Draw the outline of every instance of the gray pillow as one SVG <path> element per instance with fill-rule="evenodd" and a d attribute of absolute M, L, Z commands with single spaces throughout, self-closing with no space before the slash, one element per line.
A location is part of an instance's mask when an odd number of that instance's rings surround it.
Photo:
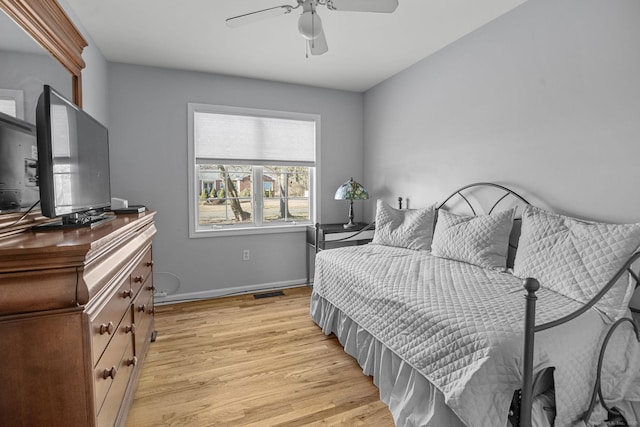
<path fill-rule="evenodd" d="M 640 224 L 610 224 L 585 221 L 545 211 L 529 205 L 524 211 L 522 217 L 522 230 L 514 264 L 514 275 L 522 278 L 531 277 L 536 278 L 541 285 L 581 302 L 586 302 L 593 298 L 608 282 L 637 249 L 640 244 Z M 595 306 L 602 312 L 614 318 L 624 315 L 634 290 L 634 284 L 625 274 Z"/>
<path fill-rule="evenodd" d="M 484 268 L 504 271 L 507 267 L 507 260 L 509 237 L 513 224 L 513 218 L 515 214 L 515 208 L 489 215 L 467 216 L 457 215 L 441 209 L 438 213 L 438 217 L 434 233 L 432 248 L 432 254 L 435 256 L 473 264 Z"/>
<path fill-rule="evenodd" d="M 433 231 L 433 227 L 435 212 L 435 205 L 426 208 L 399 210 L 392 207 L 382 200 L 377 200 L 376 221 L 376 225 L 374 237 L 372 243 L 390 246 L 400 247 L 417 250 L 429 250 L 431 246 Z"/>

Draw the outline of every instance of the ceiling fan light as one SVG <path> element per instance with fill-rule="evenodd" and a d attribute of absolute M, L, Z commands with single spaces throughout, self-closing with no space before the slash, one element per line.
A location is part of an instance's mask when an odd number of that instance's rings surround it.
<path fill-rule="evenodd" d="M 308 40 L 312 40 L 318 37 L 322 31 L 322 24 L 319 16 L 314 12 L 310 11 L 306 11 L 301 14 L 298 23 L 298 28 L 300 33 L 304 38 Z"/>

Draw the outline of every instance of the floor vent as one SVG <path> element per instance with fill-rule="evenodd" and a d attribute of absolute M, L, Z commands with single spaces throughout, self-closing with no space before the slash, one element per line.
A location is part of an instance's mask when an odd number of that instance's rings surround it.
<path fill-rule="evenodd" d="M 272 292 L 258 294 L 255 294 L 253 295 L 254 299 L 259 299 L 273 297 L 280 296 L 284 296 L 284 293 L 281 291 L 276 291 Z"/>

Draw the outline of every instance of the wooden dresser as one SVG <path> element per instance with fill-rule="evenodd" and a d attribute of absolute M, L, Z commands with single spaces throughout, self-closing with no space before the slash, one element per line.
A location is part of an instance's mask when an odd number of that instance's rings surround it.
<path fill-rule="evenodd" d="M 0 238 L 0 426 L 111 426 L 124 424 L 135 389 L 144 356 L 154 333 L 153 304 L 152 250 L 151 241 L 155 233 L 154 212 L 137 215 L 118 215 L 115 219 L 97 227 L 38 232 L 27 231 Z"/>

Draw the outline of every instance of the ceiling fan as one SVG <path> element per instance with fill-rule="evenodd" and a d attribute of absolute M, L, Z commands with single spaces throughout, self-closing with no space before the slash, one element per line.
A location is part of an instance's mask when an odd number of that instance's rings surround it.
<path fill-rule="evenodd" d="M 260 10 L 232 17 L 226 20 L 227 26 L 235 28 L 267 18 L 291 13 L 294 9 L 303 8 L 298 21 L 298 29 L 301 35 L 307 40 L 308 48 L 312 55 L 321 55 L 329 51 L 321 20 L 316 10 L 318 6 L 326 6 L 329 10 L 338 11 L 347 11 L 368 12 L 389 13 L 394 12 L 398 5 L 398 0 L 297 0 L 297 5 L 283 5 Z"/>

